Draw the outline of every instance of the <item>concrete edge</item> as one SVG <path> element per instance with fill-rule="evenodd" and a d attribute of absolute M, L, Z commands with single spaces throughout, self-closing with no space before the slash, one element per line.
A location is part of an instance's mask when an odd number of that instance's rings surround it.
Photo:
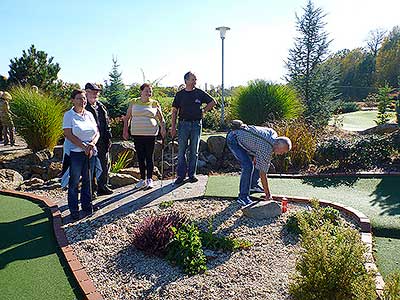
<path fill-rule="evenodd" d="M 104 299 L 99 292 L 97 292 L 95 285 L 86 272 L 85 269 L 80 262 L 75 254 L 73 248 L 69 244 L 63 228 L 61 227 L 62 223 L 61 213 L 57 205 L 51 200 L 45 197 L 28 193 L 9 190 L 0 190 L 0 194 L 10 196 L 21 198 L 44 204 L 50 211 L 54 235 L 67 264 L 86 299 L 91 300 L 102 300 Z"/>
<path fill-rule="evenodd" d="M 347 177 L 356 176 L 362 178 L 372 178 L 386 176 L 400 176 L 400 172 L 391 171 L 389 172 L 376 172 L 370 171 L 372 172 L 350 172 L 328 173 L 306 174 L 292 173 L 294 174 L 280 173 L 270 173 L 266 175 L 270 178 L 295 178 L 299 179 L 306 178 L 321 178 L 330 177 L 328 178 L 337 177 L 343 177 L 343 176 Z"/>

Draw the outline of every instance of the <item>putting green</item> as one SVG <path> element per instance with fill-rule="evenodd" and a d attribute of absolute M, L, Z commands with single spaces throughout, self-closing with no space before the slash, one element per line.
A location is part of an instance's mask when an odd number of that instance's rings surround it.
<path fill-rule="evenodd" d="M 342 129 L 350 131 L 362 131 L 372 127 L 376 126 L 375 120 L 377 120 L 377 111 L 359 111 L 348 113 L 343 114 L 338 117 L 343 117 L 343 122 Z M 392 111 L 391 113 L 389 113 L 391 120 L 395 120 L 395 115 Z M 328 124 L 333 125 L 333 120 Z"/>
<path fill-rule="evenodd" d="M 400 195 L 399 191 L 400 181 L 400 176 L 393 177 L 371 178 L 371 179 L 352 177 L 325 178 L 301 179 L 286 179 L 270 178 L 269 181 L 272 194 L 305 197 L 313 197 L 332 201 L 344 204 L 352 207 L 364 213 L 370 218 L 375 236 L 385 238 L 392 238 L 392 244 L 400 245 Z M 238 196 L 239 176 L 210 176 L 208 182 L 206 192 L 206 196 Z M 385 266 L 381 271 L 383 275 L 387 275 L 386 271 L 400 267 L 393 262 L 391 257 L 398 257 L 398 253 L 388 243 L 384 243 L 385 239 L 376 238 L 377 247 L 378 266 Z"/>
<path fill-rule="evenodd" d="M 0 289 L 1 299 L 15 300 L 30 299 L 81 299 L 82 295 L 76 287 L 76 283 L 67 270 L 63 269 L 62 262 L 57 252 L 57 245 L 53 234 L 53 230 L 47 214 L 39 205 L 24 199 L 0 195 Z"/>

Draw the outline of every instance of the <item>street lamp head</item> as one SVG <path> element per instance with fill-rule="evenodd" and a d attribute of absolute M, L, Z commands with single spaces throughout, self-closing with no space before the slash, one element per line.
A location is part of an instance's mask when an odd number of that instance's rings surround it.
<path fill-rule="evenodd" d="M 226 31 L 231 29 L 228 27 L 223 26 L 221 27 L 217 27 L 216 30 L 220 31 L 220 35 L 221 39 L 224 39 L 226 34 Z"/>

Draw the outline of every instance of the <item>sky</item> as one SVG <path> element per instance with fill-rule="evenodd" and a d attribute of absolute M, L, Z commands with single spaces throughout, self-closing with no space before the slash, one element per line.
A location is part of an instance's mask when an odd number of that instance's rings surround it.
<path fill-rule="evenodd" d="M 221 84 L 221 69 L 222 48 L 219 32 L 214 29 L 220 26 L 230 27 L 224 43 L 225 87 L 243 85 L 253 79 L 263 79 L 275 82 L 284 82 L 286 58 L 296 36 L 296 13 L 301 16 L 308 0 L 282 0 L 278 1 L 258 0 L 221 0 L 185 1 L 89 0 L 0 0 L 0 17 L 3 29 L 0 35 L 0 74 L 8 76 L 10 59 L 21 56 L 33 43 L 37 49 L 47 52 L 62 67 L 58 78 L 83 86 L 87 82 L 105 82 L 111 69 L 113 56 L 117 58 L 125 85 L 163 78 L 160 83 L 164 86 L 175 86 L 183 83 L 183 75 L 190 70 L 196 74 L 199 87 Z M 322 8 L 325 13 L 326 30 L 332 40 L 330 51 L 335 52 L 345 48 L 350 49 L 365 46 L 369 31 L 378 28 L 389 30 L 400 23 L 400 0 L 314 0 L 315 6 Z"/>

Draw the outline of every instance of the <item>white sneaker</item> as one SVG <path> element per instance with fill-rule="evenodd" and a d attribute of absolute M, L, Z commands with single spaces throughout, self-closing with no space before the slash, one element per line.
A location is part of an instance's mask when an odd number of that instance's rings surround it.
<path fill-rule="evenodd" d="M 148 179 L 146 179 L 146 187 L 149 189 L 153 188 L 154 186 L 153 180 L 150 178 Z"/>
<path fill-rule="evenodd" d="M 254 193 L 264 193 L 264 189 L 261 187 L 257 185 L 257 186 L 250 188 L 250 192 L 251 194 Z"/>
<path fill-rule="evenodd" d="M 146 187 L 146 183 L 145 180 L 141 179 L 135 186 L 135 189 L 142 189 Z"/>

